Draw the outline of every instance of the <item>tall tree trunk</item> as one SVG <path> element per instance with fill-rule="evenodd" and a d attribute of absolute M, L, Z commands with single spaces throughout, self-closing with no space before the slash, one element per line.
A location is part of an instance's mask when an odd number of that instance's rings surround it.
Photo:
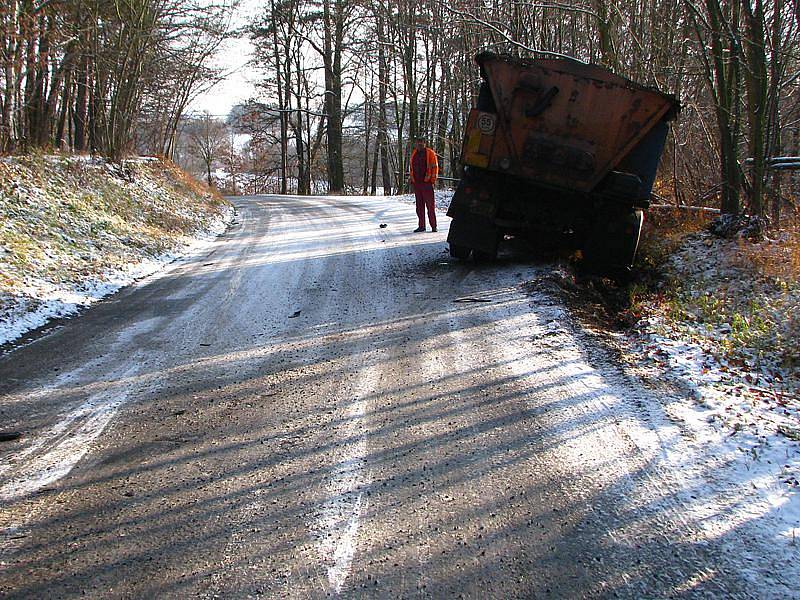
<path fill-rule="evenodd" d="M 741 173 L 738 157 L 738 148 L 740 121 L 740 75 L 741 65 L 738 40 L 732 38 L 730 24 L 739 23 L 738 0 L 734 0 L 733 5 L 725 5 L 725 11 L 718 0 L 705 0 L 705 5 L 710 43 L 708 51 L 699 54 L 704 66 L 708 88 L 713 100 L 719 135 L 720 166 L 722 179 L 722 190 L 721 211 L 725 214 L 737 214 L 740 209 Z M 694 5 L 688 4 L 698 42 L 702 45 L 707 45 L 707 40 L 696 14 Z"/>
<path fill-rule="evenodd" d="M 71 81 L 71 76 L 78 50 L 77 42 L 73 41 L 67 45 L 64 56 L 58 66 L 54 66 L 54 72 L 51 78 L 49 93 L 43 109 L 41 118 L 45 126 L 41 127 L 38 142 L 40 146 L 44 146 L 50 142 L 51 136 L 49 124 L 53 121 L 56 111 L 59 97 L 63 95 L 62 104 L 66 105 L 66 98 L 70 90 L 70 85 L 61 85 L 66 81 Z M 61 145 L 64 126 L 59 122 L 54 140 L 57 147 Z M 62 109 L 62 115 L 66 113 Z"/>
<path fill-rule="evenodd" d="M 370 178 L 369 176 L 370 170 L 369 171 L 370 162 L 369 158 L 370 154 L 370 143 L 372 135 L 372 106 L 373 90 L 371 87 L 369 97 L 364 103 L 364 118 L 365 122 L 364 139 L 364 157 L 362 187 L 362 193 L 366 196 Z"/>
<path fill-rule="evenodd" d="M 745 71 L 745 83 L 747 103 L 747 112 L 749 127 L 749 149 L 752 159 L 750 208 L 751 214 L 761 217 L 765 216 L 765 208 L 763 199 L 766 170 L 766 135 L 768 115 L 768 80 L 767 73 L 765 24 L 763 2 L 758 0 L 753 3 L 747 0 L 741 3 L 748 31 L 743 41 L 744 53 L 748 67 Z"/>
<path fill-rule="evenodd" d="M 612 5 L 613 0 L 594 0 L 595 19 L 597 35 L 598 35 L 601 63 L 617 71 L 618 65 L 615 36 L 616 32 L 615 23 L 617 19 L 614 6 Z"/>
<path fill-rule="evenodd" d="M 88 53 L 84 52 L 81 57 L 76 84 L 76 95 L 73 119 L 74 134 L 73 149 L 77 152 L 85 152 L 87 149 L 87 141 L 86 137 L 87 129 L 87 122 L 88 102 L 90 86 L 89 76 L 89 60 Z"/>
<path fill-rule="evenodd" d="M 327 125 L 326 131 L 328 182 L 328 194 L 341 194 L 344 190 L 343 149 L 342 128 L 343 121 L 342 106 L 342 68 L 341 64 L 343 33 L 343 11 L 342 0 L 334 0 L 334 10 L 331 12 L 331 0 L 323 0 L 324 40 L 323 58 L 325 77 L 325 98 L 324 102 Z"/>
<path fill-rule="evenodd" d="M 780 105 L 780 92 L 784 80 L 786 67 L 786 59 L 783 52 L 778 51 L 785 46 L 783 38 L 784 33 L 783 18 L 784 0 L 774 0 L 774 9 L 772 25 L 771 56 L 769 68 L 769 89 L 768 94 L 769 116 L 769 124 L 767 130 L 767 153 L 769 157 L 781 156 L 783 148 L 782 123 Z M 781 223 L 782 197 L 781 191 L 782 175 L 781 170 L 775 168 L 772 172 L 771 207 L 771 216 L 773 225 L 778 228 Z"/>
<path fill-rule="evenodd" d="M 380 149 L 378 143 L 376 142 L 373 149 L 373 154 L 371 174 L 370 185 L 370 195 L 376 195 L 377 189 L 377 176 L 379 160 Z"/>
<path fill-rule="evenodd" d="M 278 102 L 280 125 L 280 168 L 281 176 L 280 193 L 285 195 L 287 191 L 288 140 L 288 115 L 282 80 L 282 69 L 280 51 L 280 46 L 278 42 L 278 20 L 275 14 L 275 4 L 274 0 L 270 0 L 270 13 L 272 17 L 273 53 L 274 66 L 276 77 L 276 89 L 278 98 Z"/>
<path fill-rule="evenodd" d="M 388 67 L 385 47 L 386 41 L 384 22 L 382 7 L 378 6 L 377 22 L 376 22 L 378 41 L 378 125 L 377 144 L 379 149 L 383 191 L 384 195 L 392 195 L 392 190 L 388 151 L 387 117 L 386 106 L 387 102 L 388 72 Z"/>
<path fill-rule="evenodd" d="M 14 137 L 13 115 L 14 97 L 14 92 L 16 88 L 15 65 L 15 59 L 18 53 L 21 42 L 19 3 L 15 0 L 3 8 L 4 23 L 2 49 L 4 81 L 2 103 L 2 111 L 0 111 L 0 152 L 6 152 L 11 150 Z"/>
<path fill-rule="evenodd" d="M 68 145 L 65 134 L 66 124 L 69 111 L 71 105 L 72 83 L 72 70 L 70 70 L 64 78 L 63 92 L 62 94 L 59 118 L 56 130 L 55 141 L 56 147 L 63 150 L 68 148 Z"/>
<path fill-rule="evenodd" d="M 406 20 L 407 37 L 403 51 L 403 67 L 406 96 L 408 103 L 409 140 L 413 143 L 416 137 L 420 135 L 419 122 L 418 92 L 417 88 L 416 69 L 416 30 L 415 15 L 416 5 L 412 5 L 408 7 L 408 13 L 405 18 Z"/>

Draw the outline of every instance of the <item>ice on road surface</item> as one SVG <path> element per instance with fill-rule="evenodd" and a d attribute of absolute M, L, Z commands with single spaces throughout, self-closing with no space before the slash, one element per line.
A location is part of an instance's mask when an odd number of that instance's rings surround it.
<path fill-rule="evenodd" d="M 681 399 L 664 397 L 623 373 L 615 359 L 585 337 L 558 300 L 527 285 L 543 268 L 528 257 L 505 255 L 492 265 L 453 261 L 446 252 L 447 219 L 442 215 L 439 233 L 417 233 L 413 206 L 390 198 L 261 196 L 237 199 L 238 220 L 214 244 L 157 278 L 126 289 L 56 331 L 0 359 L 0 409 L 6 424 L 26 432 L 22 439 L 0 448 L 0 537 L 0 594 L 12 597 L 75 596 L 156 597 L 453 597 L 664 597 L 669 596 L 788 597 L 797 590 L 797 547 L 776 533 L 777 514 L 767 506 L 746 514 L 728 511 L 737 504 L 710 485 L 714 477 L 680 427 L 666 418 L 663 406 Z M 110 419 L 91 409 L 99 402 L 114 409 Z M 72 456 L 72 465 L 46 458 Z"/>

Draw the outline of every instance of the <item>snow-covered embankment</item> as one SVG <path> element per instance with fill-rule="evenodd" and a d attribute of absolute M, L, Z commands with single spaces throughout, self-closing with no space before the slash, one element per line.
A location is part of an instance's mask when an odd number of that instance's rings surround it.
<path fill-rule="evenodd" d="M 10 342 L 56 318 L 74 315 L 82 308 L 132 282 L 155 272 L 177 257 L 214 238 L 222 232 L 233 217 L 233 210 L 229 203 L 200 186 L 175 166 L 156 159 L 136 159 L 118 165 L 86 157 L 54 156 L 26 156 L 0 158 L 0 345 Z"/>

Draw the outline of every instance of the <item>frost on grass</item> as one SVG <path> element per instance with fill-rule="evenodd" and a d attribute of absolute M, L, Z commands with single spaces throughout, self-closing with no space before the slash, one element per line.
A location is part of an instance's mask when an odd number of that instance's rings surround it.
<path fill-rule="evenodd" d="M 82 307 L 157 269 L 203 233 L 220 229 L 230 210 L 229 205 L 219 197 L 208 192 L 173 165 L 154 159 L 142 159 L 113 164 L 85 157 L 32 155 L 24 157 L 8 157 L 0 160 L 0 344 L 13 340 L 53 318 L 72 315 Z"/>
<path fill-rule="evenodd" d="M 703 230 L 687 235 L 666 260 L 664 285 L 654 301 L 646 302 L 637 326 L 637 346 L 651 365 L 686 384 L 688 399 L 665 407 L 670 418 L 682 424 L 690 436 L 697 451 L 719 467 L 713 470 L 719 487 L 734 491 L 740 507 L 732 511 L 737 514 L 760 507 L 774 516 L 776 534 L 791 539 L 800 529 L 800 374 L 800 282 L 800 240 L 796 234 L 782 233 L 779 237 L 755 243 L 741 239 L 721 239 Z"/>
<path fill-rule="evenodd" d="M 667 262 L 667 286 L 659 301 L 651 307 L 639 324 L 639 329 L 650 342 L 646 347 L 656 359 L 668 359 L 673 368 L 683 372 L 695 381 L 699 397 L 719 396 L 747 398 L 757 409 L 742 409 L 718 416 L 739 429 L 747 424 L 746 413 L 768 408 L 776 414 L 769 417 L 772 427 L 796 425 L 799 414 L 796 400 L 800 391 L 800 322 L 797 317 L 800 307 L 800 287 L 795 270 L 793 254 L 796 242 L 790 239 L 767 240 L 757 244 L 741 240 L 720 239 L 706 232 L 699 232 L 690 235 Z"/>

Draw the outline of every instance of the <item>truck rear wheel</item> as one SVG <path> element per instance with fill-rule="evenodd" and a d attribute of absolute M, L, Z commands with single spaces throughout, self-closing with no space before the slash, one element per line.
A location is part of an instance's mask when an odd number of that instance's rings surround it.
<path fill-rule="evenodd" d="M 497 254 L 498 230 L 490 218 L 482 215 L 471 214 L 468 207 L 461 208 L 453 217 L 450 227 L 447 240 L 449 244 L 451 256 L 464 259 L 468 258 L 471 254 L 477 261 L 481 255 L 493 257 Z M 458 192 L 455 193 L 453 203 L 457 201 Z"/>
<path fill-rule="evenodd" d="M 591 271 L 610 273 L 620 273 L 629 270 L 633 263 L 637 252 L 643 221 L 643 212 L 638 209 L 615 210 L 607 208 L 600 213 L 593 229 L 582 248 L 584 267 Z"/>
<path fill-rule="evenodd" d="M 455 258 L 464 260 L 468 259 L 472 251 L 472 249 L 468 247 L 454 244 L 450 243 L 449 246 L 450 255 Z"/>
<path fill-rule="evenodd" d="M 474 261 L 479 262 L 492 262 L 496 260 L 497 256 L 497 252 L 490 252 L 477 250 L 473 250 L 473 257 Z"/>

